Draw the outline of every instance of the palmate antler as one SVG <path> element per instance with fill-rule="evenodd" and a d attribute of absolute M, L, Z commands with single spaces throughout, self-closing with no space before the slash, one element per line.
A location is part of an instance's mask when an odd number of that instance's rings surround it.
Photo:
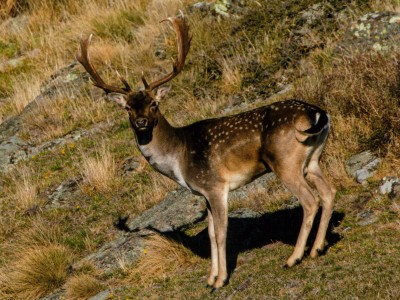
<path fill-rule="evenodd" d="M 85 69 L 90 75 L 94 83 L 94 85 L 102 89 L 107 93 L 114 92 L 118 93 L 127 94 L 132 91 L 132 90 L 127 81 L 122 76 L 118 76 L 123 83 L 125 87 L 123 88 L 106 84 L 97 72 L 92 64 L 90 60 L 88 51 L 88 47 L 92 38 L 92 33 L 87 39 L 81 38 L 80 45 L 81 53 L 76 55 L 76 59 L 82 64 Z"/>
<path fill-rule="evenodd" d="M 184 15 L 181 12 L 181 15 L 177 17 L 170 17 L 160 22 L 168 21 L 171 23 L 176 33 L 177 38 L 178 56 L 177 60 L 173 60 L 173 69 L 171 73 L 149 84 L 147 82 L 143 75 L 142 77 L 142 81 L 145 87 L 145 90 L 149 92 L 161 85 L 171 80 L 179 74 L 183 68 L 188 51 L 189 53 L 191 39 L 188 35 L 189 28 L 186 22 Z M 119 75 L 119 77 L 125 87 L 123 88 L 116 86 L 111 86 L 104 82 L 104 81 L 97 72 L 91 62 L 89 56 L 88 49 L 92 36 L 91 34 L 87 39 L 81 38 L 80 45 L 81 53 L 76 55 L 76 59 L 80 62 L 91 77 L 94 82 L 94 85 L 102 89 L 107 93 L 114 92 L 124 94 L 129 94 L 132 90 L 125 78 Z"/>
<path fill-rule="evenodd" d="M 147 91 L 151 91 L 163 84 L 171 80 L 179 74 L 183 68 L 185 63 L 185 60 L 190 48 L 191 39 L 188 35 L 189 27 L 186 22 L 185 18 L 182 12 L 180 16 L 174 18 L 170 17 L 160 22 L 168 21 L 171 23 L 176 33 L 177 39 L 178 59 L 173 61 L 173 68 L 172 72 L 165 76 L 149 84 L 147 82 L 143 75 L 142 77 L 142 81 Z"/>

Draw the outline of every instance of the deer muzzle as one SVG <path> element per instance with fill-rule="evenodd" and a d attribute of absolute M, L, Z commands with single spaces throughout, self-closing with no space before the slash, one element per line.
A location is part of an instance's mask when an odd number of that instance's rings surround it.
<path fill-rule="evenodd" d="M 135 120 L 135 124 L 138 130 L 143 130 L 147 128 L 149 123 L 148 119 L 144 117 L 140 117 Z"/>

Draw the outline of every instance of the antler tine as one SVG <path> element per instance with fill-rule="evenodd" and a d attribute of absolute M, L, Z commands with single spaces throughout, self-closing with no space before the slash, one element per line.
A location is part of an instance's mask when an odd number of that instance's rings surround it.
<path fill-rule="evenodd" d="M 127 81 L 124 77 L 120 75 L 118 71 L 116 71 L 117 75 L 124 85 L 126 87 L 122 89 L 125 90 L 127 92 L 128 92 L 132 91 L 130 86 Z"/>
<path fill-rule="evenodd" d="M 172 72 L 165 76 L 149 84 L 148 84 L 143 75 L 142 76 L 142 80 L 146 90 L 150 91 L 167 82 L 171 80 L 179 74 L 183 68 L 185 63 L 185 60 L 190 48 L 191 38 L 188 33 L 189 31 L 189 27 L 186 22 L 185 18 L 182 12 L 179 17 L 170 17 L 160 22 L 169 21 L 172 25 L 177 37 L 178 56 L 178 60 L 173 60 L 173 68 Z"/>
<path fill-rule="evenodd" d="M 94 83 L 94 85 L 104 90 L 107 94 L 111 92 L 115 92 L 125 94 L 127 94 L 132 90 L 127 82 L 123 77 L 119 75 L 120 80 L 124 83 L 125 88 L 122 88 L 106 84 L 97 72 L 91 62 L 89 57 L 88 48 L 92 38 L 92 34 L 87 38 L 81 38 L 80 43 L 80 54 L 76 54 L 76 58 L 82 65 L 89 74 Z"/>

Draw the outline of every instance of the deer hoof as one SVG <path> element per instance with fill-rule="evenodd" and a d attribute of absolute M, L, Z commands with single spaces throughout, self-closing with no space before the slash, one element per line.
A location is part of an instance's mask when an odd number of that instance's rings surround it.
<path fill-rule="evenodd" d="M 323 249 L 315 249 L 317 250 L 312 250 L 310 254 L 310 257 L 315 258 L 319 256 L 323 255 L 324 251 Z"/>
<path fill-rule="evenodd" d="M 283 268 L 288 269 L 296 265 L 300 264 L 301 260 L 301 258 L 296 258 L 298 259 L 295 259 L 293 263 L 289 263 L 289 260 L 283 267 Z"/>
<path fill-rule="evenodd" d="M 215 282 L 216 282 L 217 278 L 217 276 L 210 276 L 207 281 L 206 287 L 213 287 Z"/>
<path fill-rule="evenodd" d="M 210 292 L 210 294 L 212 294 L 218 291 L 218 288 L 213 287 Z"/>
<path fill-rule="evenodd" d="M 228 283 L 228 279 L 220 280 L 217 279 L 217 280 L 213 286 L 215 288 L 212 290 L 217 289 L 218 289 L 222 287 L 227 285 Z"/>

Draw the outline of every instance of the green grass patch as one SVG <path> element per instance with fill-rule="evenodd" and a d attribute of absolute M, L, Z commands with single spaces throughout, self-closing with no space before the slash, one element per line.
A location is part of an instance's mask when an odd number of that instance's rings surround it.
<path fill-rule="evenodd" d="M 95 32 L 95 34 L 102 38 L 107 39 L 118 41 L 124 40 L 129 43 L 133 41 L 134 37 L 134 30 L 139 26 L 144 24 L 144 17 L 142 13 L 136 10 L 131 9 L 129 10 L 124 10 L 116 11 L 112 12 L 109 16 L 99 18 L 95 18 L 92 22 Z"/>
<path fill-rule="evenodd" d="M 17 43 L 16 42 L 8 41 L 0 41 L 0 57 L 2 56 L 8 58 L 13 58 L 17 55 L 19 51 L 19 47 Z"/>

